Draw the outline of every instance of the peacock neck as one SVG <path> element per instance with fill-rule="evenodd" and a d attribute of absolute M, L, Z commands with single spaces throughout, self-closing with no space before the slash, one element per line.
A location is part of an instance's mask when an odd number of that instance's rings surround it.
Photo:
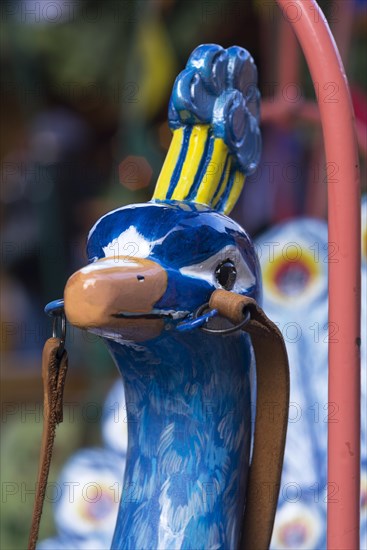
<path fill-rule="evenodd" d="M 251 354 L 248 339 L 243 333 L 221 338 L 198 331 L 182 334 L 175 331 L 167 331 L 158 338 L 140 345 L 123 345 L 109 341 L 110 349 L 123 377 L 128 421 L 128 453 L 122 495 L 112 548 L 117 550 L 176 549 L 212 549 L 237 548 L 244 506 L 251 434 L 250 391 L 250 374 Z"/>

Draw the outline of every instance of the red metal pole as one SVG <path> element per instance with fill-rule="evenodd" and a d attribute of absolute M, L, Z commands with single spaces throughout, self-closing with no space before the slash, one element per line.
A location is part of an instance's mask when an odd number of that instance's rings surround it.
<path fill-rule="evenodd" d="M 324 15 L 314 0 L 276 0 L 286 18 L 292 25 L 298 37 L 312 76 L 318 101 L 323 131 L 328 171 L 329 283 L 329 368 L 328 477 L 328 550 L 355 550 L 359 548 L 360 478 L 360 250 L 360 200 L 359 169 L 353 110 L 346 75 L 335 43 Z"/>

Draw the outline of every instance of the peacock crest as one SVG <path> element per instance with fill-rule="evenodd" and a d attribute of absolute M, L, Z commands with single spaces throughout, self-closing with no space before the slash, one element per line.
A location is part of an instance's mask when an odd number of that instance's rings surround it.
<path fill-rule="evenodd" d="M 261 150 L 261 138 L 259 126 L 260 95 L 257 85 L 257 71 L 252 57 L 245 49 L 235 46 L 225 49 L 217 45 L 210 44 L 197 47 L 191 55 L 184 70 L 178 76 L 174 84 L 169 107 L 169 125 L 173 133 L 173 138 L 153 195 L 153 200 L 176 200 L 204 204 L 224 214 L 229 214 L 236 202 L 244 185 L 245 177 L 255 171 L 259 163 Z"/>

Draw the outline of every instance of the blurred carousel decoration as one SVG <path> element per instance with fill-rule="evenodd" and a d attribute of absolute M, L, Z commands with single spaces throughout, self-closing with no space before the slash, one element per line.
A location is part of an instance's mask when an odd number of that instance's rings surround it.
<path fill-rule="evenodd" d="M 111 546 L 122 488 L 121 481 L 125 467 L 127 444 L 127 424 L 125 400 L 123 386 L 121 381 L 117 381 L 110 391 L 104 404 L 102 424 L 102 437 L 106 448 L 90 448 L 80 450 L 72 456 L 64 467 L 56 484 L 54 503 L 54 519 L 57 532 L 57 536 L 40 542 L 36 547 L 40 550 L 105 550 Z"/>
<path fill-rule="evenodd" d="M 337 255 L 335 245 L 328 243 L 326 222 L 310 218 L 299 218 L 277 225 L 255 241 L 263 276 L 263 308 L 283 332 L 291 366 L 291 386 L 289 420 L 280 494 L 272 541 L 273 550 L 316 550 L 326 547 L 327 427 L 327 417 L 337 412 L 333 409 L 328 408 L 327 383 L 328 339 L 337 337 L 337 327 L 328 324 L 327 263 Z M 367 406 L 366 371 L 366 343 L 362 339 L 361 356 L 362 379 L 361 420 L 361 548 L 366 548 L 367 524 L 366 493 L 367 465 L 367 439 L 365 411 Z M 365 196 L 362 202 L 362 335 L 367 333 L 366 320 L 366 285 L 367 201 Z"/>

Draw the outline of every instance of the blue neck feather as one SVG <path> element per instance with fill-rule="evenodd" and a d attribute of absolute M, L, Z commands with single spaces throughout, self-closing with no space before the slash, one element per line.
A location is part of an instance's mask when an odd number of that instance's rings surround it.
<path fill-rule="evenodd" d="M 112 546 L 114 550 L 182 549 L 203 548 L 220 549 L 237 548 L 239 540 L 244 503 L 251 434 L 250 401 L 250 377 L 251 355 L 248 337 L 242 333 L 220 338 L 197 331 L 183 334 L 171 329 L 153 340 L 132 346 L 106 341 L 124 380 L 128 423 L 128 448 L 126 469 L 118 518 Z"/>

